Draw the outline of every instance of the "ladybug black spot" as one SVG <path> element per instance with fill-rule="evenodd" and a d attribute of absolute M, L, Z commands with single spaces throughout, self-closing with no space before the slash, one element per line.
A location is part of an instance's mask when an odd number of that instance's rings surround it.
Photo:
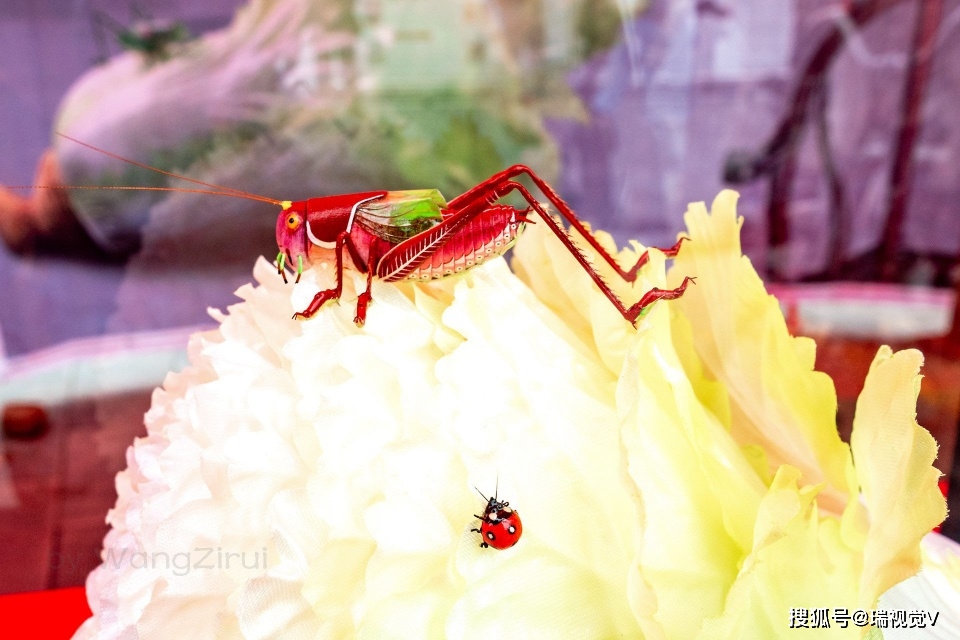
<path fill-rule="evenodd" d="M 494 540 L 495 539 L 495 535 L 492 531 L 488 531 L 486 535 L 490 540 Z"/>
<path fill-rule="evenodd" d="M 511 525 L 508 530 L 510 534 L 514 534 L 516 532 L 516 528 L 515 527 Z"/>

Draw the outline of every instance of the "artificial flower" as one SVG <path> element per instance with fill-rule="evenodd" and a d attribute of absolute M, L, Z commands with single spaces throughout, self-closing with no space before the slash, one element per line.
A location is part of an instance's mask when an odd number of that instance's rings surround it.
<path fill-rule="evenodd" d="M 297 286 L 286 286 L 264 259 L 254 269 L 259 285 L 240 288 L 242 302 L 216 315 L 220 329 L 194 336 L 190 345 L 192 367 L 169 376 L 146 417 L 147 435 L 131 446 L 101 564 L 87 582 L 93 614 L 75 638 L 470 638 L 474 637 L 707 639 L 785 637 L 792 608 L 873 607 L 881 593 L 920 568 L 919 539 L 946 515 L 932 465 L 937 446 L 914 418 L 920 353 L 880 351 L 861 393 L 851 445 L 840 440 L 835 423 L 836 396 L 830 378 L 814 370 L 814 342 L 790 336 L 777 306 L 740 250 L 734 193 L 724 192 L 712 206 L 692 205 L 686 217 L 689 238 L 668 275 L 658 251 L 635 285 L 615 283 L 619 295 L 634 300 L 649 286 L 676 286 L 685 275 L 698 278 L 679 301 L 657 303 L 635 328 L 621 317 L 543 224 L 529 228 L 516 249 L 512 272 L 500 258 L 452 279 L 422 284 L 376 283 L 365 328 L 352 324 L 360 276 L 346 278 L 342 300 L 301 324 L 289 318 L 334 279 L 331 265 L 314 266 Z M 509 501 L 523 520 L 523 538 L 509 550 L 482 549 L 475 528 L 485 503 L 477 491 Z M 216 566 L 176 571 L 162 560 L 209 549 Z M 618 255 L 627 264 L 643 249 L 635 244 Z M 859 637 L 863 630 L 852 625 L 830 637 Z"/>

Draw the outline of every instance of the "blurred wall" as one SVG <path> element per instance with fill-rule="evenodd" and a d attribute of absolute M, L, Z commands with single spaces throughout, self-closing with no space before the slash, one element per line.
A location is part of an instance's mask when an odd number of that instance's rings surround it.
<path fill-rule="evenodd" d="M 173 19 L 185 22 L 192 33 L 199 33 L 227 25 L 242 0 L 179 0 L 141 1 L 138 5 L 127 0 L 1 0 L 0 5 L 0 141 L 0 184 L 31 184 L 36 162 L 43 150 L 50 146 L 51 125 L 58 105 L 69 87 L 83 72 L 96 63 L 101 54 L 95 27 L 96 13 L 100 12 L 123 24 L 131 25 L 135 17 L 132 8 L 139 7 L 156 19 Z M 120 47 L 113 41 L 109 51 L 117 53 Z"/>
<path fill-rule="evenodd" d="M 721 177 L 724 162 L 732 151 L 758 152 L 785 113 L 800 70 L 827 32 L 840 23 L 847 0 L 588 0 L 471 0 L 468 4 L 499 8 L 502 33 L 525 91 L 524 107 L 536 106 L 559 150 L 560 172 L 556 186 L 581 215 L 622 242 L 631 237 L 660 246 L 672 244 L 689 200 L 711 200 L 725 185 Z M 127 275 L 127 309 L 143 310 L 143 324 L 109 325 L 125 273 L 120 267 L 28 258 L 16 261 L 0 247 L 0 290 L 12 303 L 0 306 L 0 328 L 8 354 L 17 354 L 78 336 L 184 324 L 204 320 L 205 306 L 230 304 L 233 287 L 214 281 L 206 291 L 195 284 L 210 274 L 157 268 L 150 255 L 139 255 Z M 859 32 L 850 30 L 830 73 L 827 117 L 832 157 L 844 185 L 849 215 L 842 248 L 851 260 L 875 247 L 886 218 L 890 165 L 917 2 L 905 0 Z M 48 144 L 54 110 L 73 80 L 99 56 L 92 24 L 94 11 L 105 11 L 121 22 L 131 18 L 128 1 L 3 0 L 0 17 L 0 182 L 29 184 L 37 156 Z M 904 227 L 905 249 L 953 256 L 960 250 L 960 117 L 960 85 L 955 63 L 960 42 L 960 0 L 947 0 L 918 144 L 914 188 Z M 790 200 L 790 246 L 779 257 L 789 278 L 823 271 L 829 257 L 830 207 L 822 157 L 808 122 Z M 761 271 L 768 262 L 767 236 L 768 179 L 740 185 L 744 248 Z M 183 19 L 194 32 L 226 24 L 240 1 L 220 0 L 202 3 L 180 0 L 145 4 L 155 17 Z M 569 35 L 597 16 L 613 16 L 615 27 L 586 47 L 568 42 Z M 169 284 L 166 295 L 186 312 L 162 318 L 168 298 L 147 299 L 157 287 L 134 277 L 138 260 L 149 277 L 159 270 Z M 582 101 L 576 110 L 551 98 L 571 89 Z M 398 6 L 399 0 L 357 1 L 367 10 Z M 245 252 L 243 267 L 229 278 L 249 278 Z M 378 138 L 374 143 L 392 148 L 396 145 Z M 429 32 L 408 28 L 408 37 Z"/>
<path fill-rule="evenodd" d="M 32 185 L 36 164 L 42 152 L 51 145 L 51 131 L 57 107 L 72 83 L 102 55 L 94 29 L 95 13 L 101 11 L 122 24 L 130 24 L 134 18 L 129 0 L 1 0 L 0 5 L 0 184 Z M 103 334 L 123 276 L 122 265 L 87 264 L 53 259 L 17 258 L 0 245 L 0 293 L 4 302 L 0 306 L 0 356 L 13 356 L 76 337 Z M 140 6 L 156 19 L 182 20 L 194 34 L 228 25 L 241 0 L 164 0 L 160 2 L 140 2 Z M 121 51 L 117 43 L 109 43 L 112 54 Z"/>

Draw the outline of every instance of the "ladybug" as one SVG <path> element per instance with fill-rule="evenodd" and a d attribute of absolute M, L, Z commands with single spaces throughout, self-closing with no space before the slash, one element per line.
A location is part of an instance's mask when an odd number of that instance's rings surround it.
<path fill-rule="evenodd" d="M 505 501 L 498 501 L 496 496 L 489 498 L 480 494 L 488 502 L 482 516 L 475 515 L 481 522 L 479 529 L 475 528 L 471 530 L 480 533 L 483 540 L 480 545 L 483 548 L 491 547 L 501 550 L 508 549 L 517 543 L 522 533 L 522 524 L 518 513 L 509 507 L 509 503 Z"/>

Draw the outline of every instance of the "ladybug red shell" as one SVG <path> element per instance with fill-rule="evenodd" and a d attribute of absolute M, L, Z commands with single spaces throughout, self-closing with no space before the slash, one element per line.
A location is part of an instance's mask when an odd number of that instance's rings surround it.
<path fill-rule="evenodd" d="M 509 503 L 505 501 L 499 502 L 495 496 L 489 499 L 483 514 L 475 517 L 481 520 L 480 528 L 471 530 L 480 533 L 483 540 L 480 545 L 484 548 L 491 547 L 501 550 L 510 548 L 517 543 L 522 533 L 522 524 L 518 513 L 509 507 Z"/>

